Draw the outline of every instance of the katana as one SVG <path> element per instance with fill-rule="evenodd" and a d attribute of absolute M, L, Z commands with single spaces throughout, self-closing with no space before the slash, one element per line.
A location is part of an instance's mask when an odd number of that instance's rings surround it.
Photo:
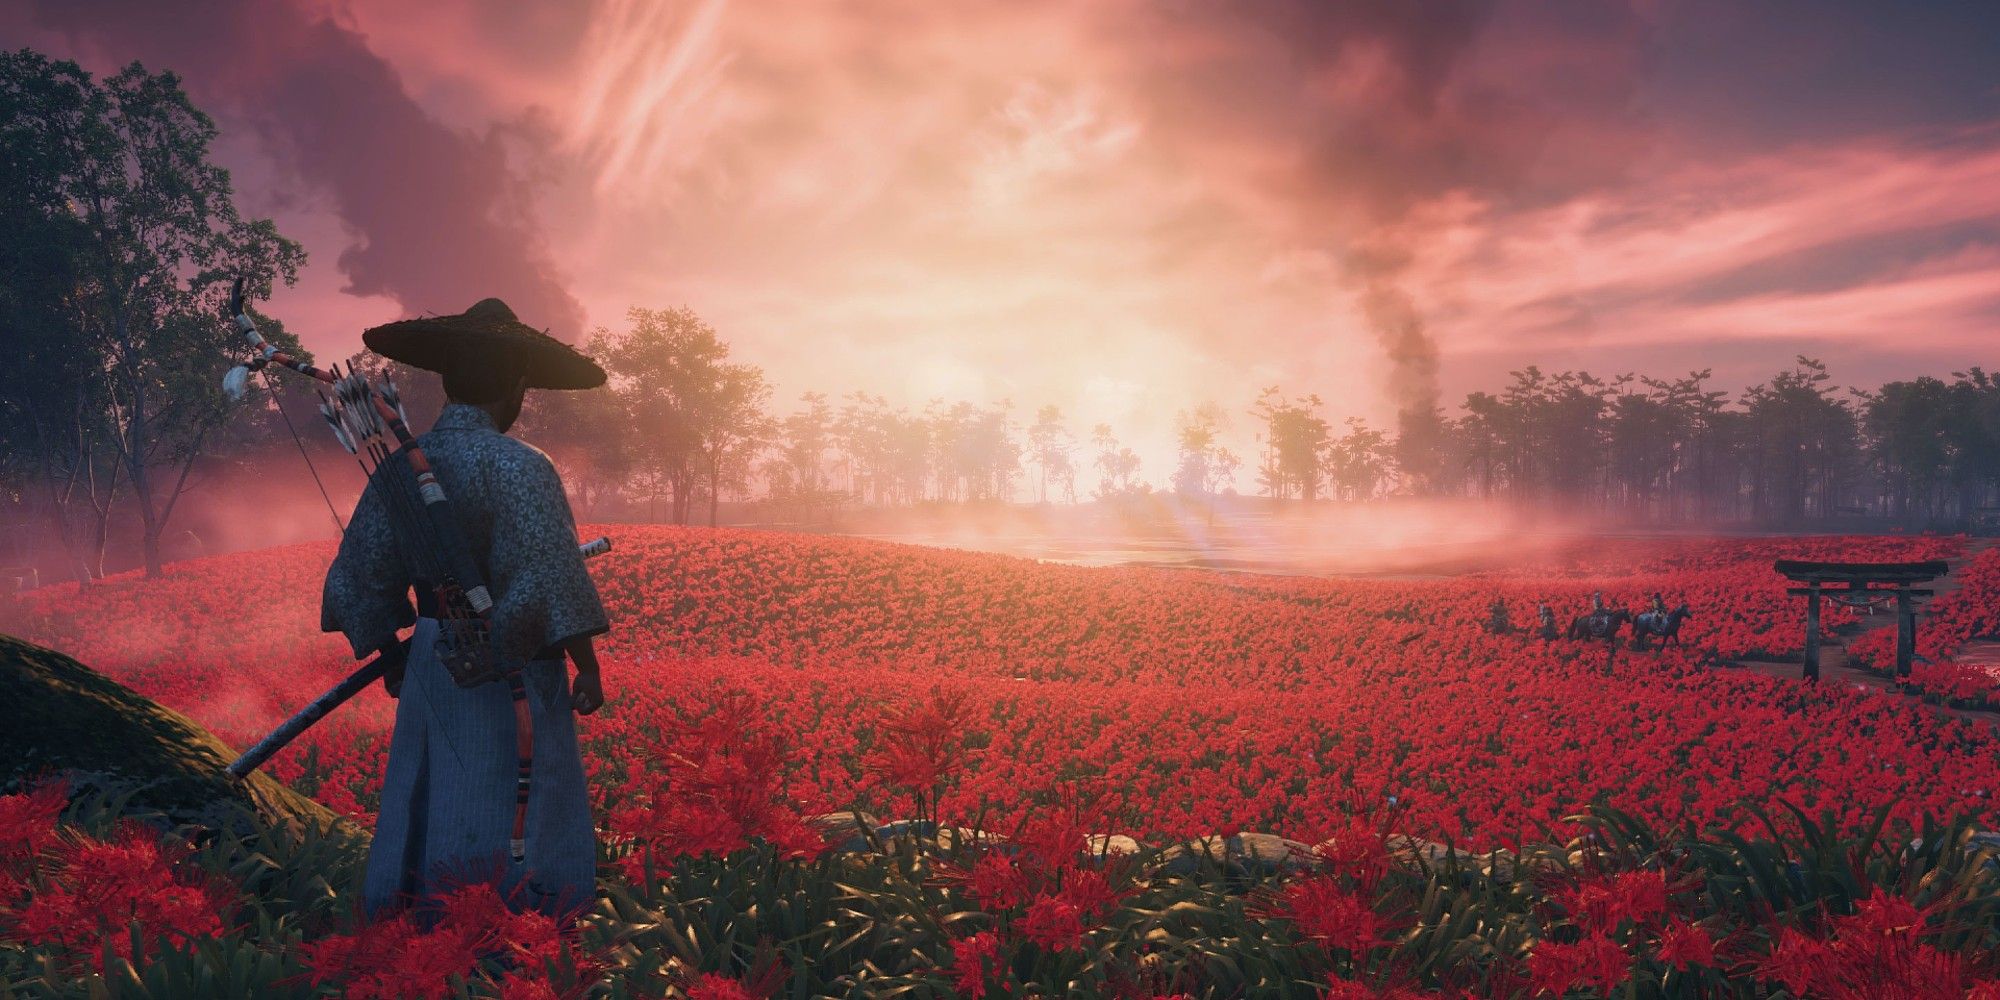
<path fill-rule="evenodd" d="M 253 357 L 231 369 L 224 379 L 224 391 L 239 399 L 250 374 L 275 364 L 322 383 L 320 411 L 342 448 L 355 456 L 380 491 L 393 529 L 434 593 L 439 625 L 436 653 L 457 686 L 471 688 L 497 679 L 506 681 L 515 714 L 517 753 L 517 803 L 509 846 L 514 863 L 525 859 L 525 825 L 533 768 L 533 722 L 520 663 L 499 664 L 489 642 L 493 601 L 449 499 L 424 452 L 409 429 L 398 389 L 389 378 L 377 389 L 362 372 L 315 367 L 278 348 L 261 335 L 245 307 L 241 278 L 233 286 L 229 307 L 232 319 L 252 347 Z M 298 722 L 297 729 L 269 749 L 276 750 L 354 694 L 386 669 L 379 655 L 286 723 L 274 737 Z M 246 774 L 261 762 L 255 749 L 231 766 L 231 773 Z M 608 538 L 584 544 L 586 556 L 609 549 Z"/>
<path fill-rule="evenodd" d="M 234 777 L 243 778 L 263 765 L 267 760 L 292 742 L 312 726 L 374 682 L 382 678 L 386 671 L 384 657 L 379 654 L 294 714 L 230 764 L 227 770 Z M 579 545 L 579 552 L 587 559 L 610 551 L 611 543 L 607 536 Z"/>

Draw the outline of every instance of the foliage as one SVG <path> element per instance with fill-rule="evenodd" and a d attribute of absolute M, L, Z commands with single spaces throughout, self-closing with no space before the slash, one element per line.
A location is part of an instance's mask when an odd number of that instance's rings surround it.
<path fill-rule="evenodd" d="M 275 280 L 294 281 L 305 254 L 266 220 L 244 220 L 234 206 L 228 174 L 207 159 L 217 128 L 187 97 L 174 73 L 151 74 L 136 62 L 99 82 L 72 62 L 56 62 L 26 49 L 0 55 L 0 131 L 10 152 L 3 199 L 26 241 L 10 246 L 9 326 L 25 327 L 34 365 L 23 369 L 30 379 L 6 381 L 10 452 L 23 444 L 22 425 L 32 428 L 33 452 L 62 456 L 59 469 L 43 470 L 70 480 L 95 473 L 98 448 L 109 449 L 144 526 L 145 564 L 152 575 L 160 570 L 159 541 L 208 436 L 224 423 L 229 408 L 215 388 L 216 371 L 240 346 L 220 316 L 230 283 L 240 277 L 261 297 Z"/>

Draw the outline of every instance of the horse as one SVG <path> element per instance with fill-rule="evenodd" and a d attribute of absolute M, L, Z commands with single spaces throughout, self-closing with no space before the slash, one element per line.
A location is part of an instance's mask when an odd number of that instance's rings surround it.
<path fill-rule="evenodd" d="M 1614 640 L 1622 629 L 1633 617 L 1629 610 L 1621 608 L 1595 611 L 1578 616 L 1572 621 L 1567 633 L 1569 639 Z"/>
<path fill-rule="evenodd" d="M 1683 623 L 1692 616 L 1689 604 L 1683 603 L 1668 612 L 1647 611 L 1633 618 L 1633 648 L 1644 650 L 1649 636 L 1661 637 L 1661 650 L 1669 643 L 1680 645 L 1679 632 Z"/>

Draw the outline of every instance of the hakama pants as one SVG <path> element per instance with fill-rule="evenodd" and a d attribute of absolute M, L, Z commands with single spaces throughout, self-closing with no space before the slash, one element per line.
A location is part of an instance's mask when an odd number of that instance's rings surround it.
<path fill-rule="evenodd" d="M 507 684 L 500 680 L 469 689 L 457 687 L 436 654 L 437 621 L 419 617 L 411 644 L 364 882 L 363 905 L 371 915 L 405 902 L 424 902 L 453 887 L 475 881 L 494 882 L 511 908 L 556 914 L 589 905 L 595 899 L 595 834 L 576 735 L 567 669 L 563 659 L 532 661 L 523 668 L 534 731 L 534 766 L 526 816 L 524 861 L 513 863 L 508 850 L 515 814 L 517 777 L 515 715 Z"/>

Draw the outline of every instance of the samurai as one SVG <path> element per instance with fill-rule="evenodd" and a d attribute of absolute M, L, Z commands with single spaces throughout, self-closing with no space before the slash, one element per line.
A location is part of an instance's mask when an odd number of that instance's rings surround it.
<path fill-rule="evenodd" d="M 575 522 L 557 471 L 545 453 L 507 434 L 521 412 L 528 389 L 585 390 L 605 384 L 604 370 L 575 349 L 520 321 L 500 299 L 486 299 L 461 314 L 404 320 L 364 331 L 365 346 L 385 357 L 440 374 L 446 401 L 433 427 L 416 441 L 438 483 L 451 498 L 470 555 L 484 572 L 491 605 L 487 646 L 499 672 L 521 671 L 532 727 L 532 782 L 518 778 L 517 707 L 505 684 L 466 686 L 452 672 L 434 590 L 396 517 L 414 489 L 407 463 L 383 463 L 364 489 L 324 582 L 321 628 L 343 633 L 358 660 L 378 652 L 385 658 L 384 686 L 398 701 L 376 825 L 363 880 L 363 906 L 371 914 L 426 901 L 469 881 L 493 881 L 512 908 L 571 913 L 595 900 L 595 831 L 577 741 L 575 715 L 594 713 L 605 700 L 592 638 L 609 630 L 608 618 L 578 550 Z"/>

